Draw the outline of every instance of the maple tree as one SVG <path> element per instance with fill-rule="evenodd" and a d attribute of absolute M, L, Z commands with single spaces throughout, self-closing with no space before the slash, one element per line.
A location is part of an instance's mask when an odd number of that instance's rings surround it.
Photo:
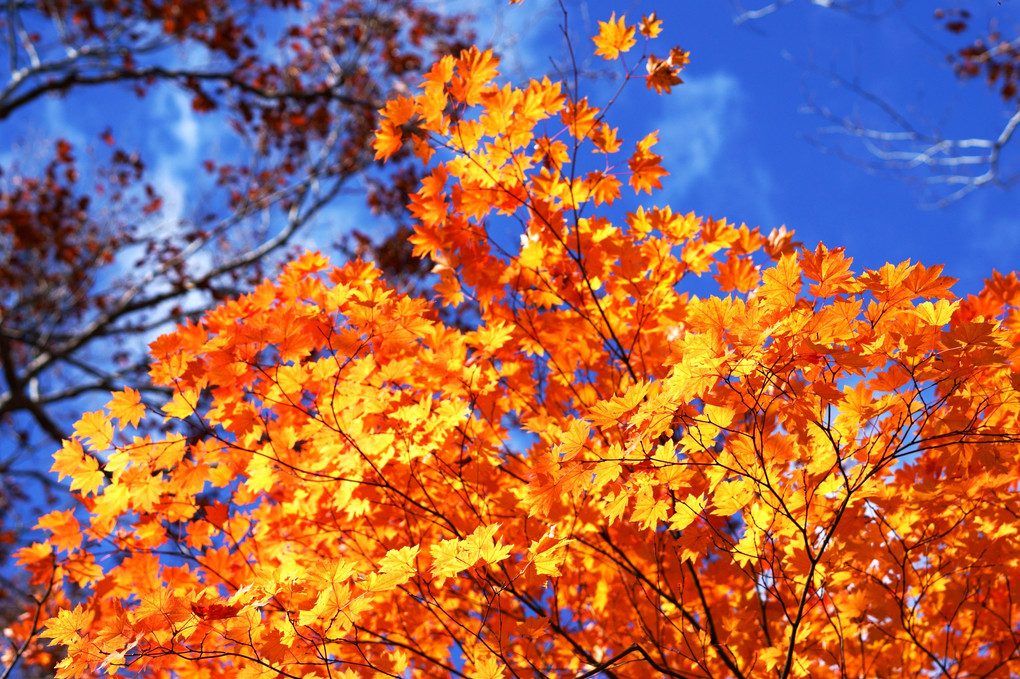
<path fill-rule="evenodd" d="M 40 627 L 25 621 L 7 634 L 37 657 L 47 653 L 39 637 L 67 650 L 58 677 L 128 670 L 139 676 L 324 677 L 390 676 L 683 677 L 1010 676 L 1020 664 L 1020 614 L 1015 606 L 1020 378 L 1017 369 L 1019 278 L 995 273 L 980 294 L 958 299 L 940 268 L 905 262 L 855 274 L 841 248 L 804 248 L 783 228 L 770 233 L 649 203 L 666 171 L 652 131 L 627 150 L 611 120 L 613 100 L 598 103 L 549 78 L 517 86 L 500 79 L 494 53 L 473 48 L 437 61 L 419 89 L 386 103 L 374 144 L 379 159 L 398 153 L 408 142 L 430 169 L 411 199 L 414 253 L 434 260 L 438 304 L 465 310 L 472 327 L 447 325 L 436 303 L 392 289 L 375 265 L 357 260 L 335 267 L 319 252 L 304 253 L 271 279 L 152 342 L 150 378 L 173 395 L 154 408 L 133 389 L 116 390 L 104 408 L 84 414 L 55 456 L 54 471 L 69 479 L 81 507 L 48 513 L 38 521 L 48 538 L 17 553 L 36 584 L 52 588 L 66 605 Z M 684 50 L 650 51 L 662 25 L 653 14 L 633 25 L 624 15 L 601 22 L 594 53 L 658 94 L 681 85 Z M 691 277 L 712 275 L 721 295 L 694 297 L 683 290 Z M 148 420 L 167 425 L 165 435 L 138 429 Z"/>

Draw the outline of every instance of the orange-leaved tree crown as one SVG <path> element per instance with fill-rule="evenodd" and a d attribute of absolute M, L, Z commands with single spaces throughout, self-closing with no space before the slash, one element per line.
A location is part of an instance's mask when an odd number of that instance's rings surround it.
<path fill-rule="evenodd" d="M 314 252 L 289 263 L 280 276 L 152 343 L 152 380 L 174 392 L 160 412 L 143 412 L 135 392 L 118 392 L 104 409 L 84 415 L 53 467 L 71 480 L 83 509 L 44 516 L 39 525 L 50 537 L 19 555 L 40 583 L 77 588 L 78 596 L 48 622 L 43 636 L 67 648 L 60 677 L 125 667 L 143 676 L 250 676 L 687 677 L 1002 676 L 1017 665 L 1017 439 L 1017 277 L 997 275 L 977 297 L 956 298 L 940 268 L 904 263 L 856 274 L 842 249 L 803 249 L 785 229 L 761 231 L 640 201 L 667 175 L 655 131 L 626 148 L 609 109 L 548 78 L 519 86 L 500 80 L 494 54 L 473 48 L 435 63 L 418 92 L 387 103 L 374 148 L 381 159 L 409 145 L 431 168 L 412 200 L 415 252 L 435 262 L 436 303 L 394 292 L 368 262 L 334 266 Z M 616 15 L 601 23 L 595 52 L 660 93 L 677 84 L 688 55 L 677 47 L 658 60 L 648 48 L 663 26 L 653 14 L 634 26 Z M 694 297 L 684 291 L 691 276 L 713 275 L 722 295 Z M 166 436 L 131 436 L 139 420 L 163 417 Z M 625 60 L 640 38 L 646 51 L 632 66 Z"/>

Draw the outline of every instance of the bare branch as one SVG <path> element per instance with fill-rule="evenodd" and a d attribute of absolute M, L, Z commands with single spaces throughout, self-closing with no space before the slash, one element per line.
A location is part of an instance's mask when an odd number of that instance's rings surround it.
<path fill-rule="evenodd" d="M 935 131 L 923 132 L 885 100 L 855 83 L 830 73 L 830 77 L 841 86 L 876 106 L 890 121 L 893 126 L 884 129 L 864 124 L 860 119 L 838 114 L 825 107 L 810 103 L 801 110 L 806 113 L 817 115 L 831 124 L 820 129 L 812 142 L 823 151 L 846 159 L 874 172 L 889 172 L 910 178 L 911 174 L 923 170 L 929 173 L 918 180 L 930 187 L 949 186 L 952 190 L 938 193 L 926 207 L 943 207 L 962 198 L 977 189 L 989 185 L 1010 188 L 1020 179 L 1020 172 L 1003 169 L 1001 162 L 1001 152 L 1012 139 L 1020 122 L 1020 111 L 1013 113 L 994 138 L 945 138 Z M 839 137 L 849 139 L 861 145 L 865 155 L 845 150 L 838 142 Z"/>

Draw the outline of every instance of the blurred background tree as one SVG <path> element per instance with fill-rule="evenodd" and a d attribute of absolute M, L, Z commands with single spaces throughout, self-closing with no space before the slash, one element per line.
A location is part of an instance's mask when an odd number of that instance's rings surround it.
<path fill-rule="evenodd" d="M 161 392 L 149 383 L 146 343 L 222 299 L 257 283 L 317 228 L 324 247 L 340 244 L 325 212 L 361 199 L 366 212 L 384 217 L 346 249 L 370 256 L 377 252 L 387 268 L 406 268 L 408 281 L 427 269 L 412 262 L 399 230 L 408 192 L 416 188 L 418 170 L 404 153 L 384 169 L 373 160 L 371 141 L 379 107 L 394 94 L 408 91 L 435 59 L 473 42 L 463 15 L 440 13 L 418 0 L 13 0 L 0 7 L 0 132 L 11 151 L 0 156 L 0 619 L 4 626 L 20 615 L 30 623 L 46 592 L 45 583 L 30 587 L 5 566 L 12 551 L 23 543 L 38 510 L 70 502 L 45 469 L 85 403 L 105 402 L 113 385 L 130 385 L 147 401 Z M 9 673 L 19 649 L 5 648 L 4 665 Z M 184 193 L 171 181 L 173 173 L 188 178 Z M 175 154 L 174 145 L 197 146 L 192 154 Z M 169 174 L 166 158 L 187 157 Z"/>

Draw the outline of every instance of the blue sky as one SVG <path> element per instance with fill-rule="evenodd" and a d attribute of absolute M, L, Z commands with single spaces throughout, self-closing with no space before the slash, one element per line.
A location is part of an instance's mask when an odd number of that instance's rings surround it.
<path fill-rule="evenodd" d="M 906 259 L 945 265 L 948 274 L 960 279 L 957 293 L 974 292 L 992 269 L 1013 270 L 1020 261 L 1020 194 L 989 186 L 944 207 L 925 206 L 942 195 L 921 183 L 926 174 L 874 174 L 811 143 L 830 122 L 802 110 L 811 102 L 879 129 L 896 130 L 890 120 L 856 93 L 834 83 L 828 72 L 859 83 L 905 115 L 919 130 L 959 137 L 994 138 L 1012 113 L 980 79 L 962 84 L 954 76 L 944 56 L 965 43 L 939 27 L 931 14 L 936 3 L 895 0 L 835 0 L 881 16 L 868 18 L 817 6 L 821 0 L 793 0 L 762 19 L 737 24 L 737 0 L 563 1 L 571 34 L 581 53 L 591 55 L 590 37 L 613 10 L 634 22 L 655 9 L 666 29 L 652 49 L 664 53 L 675 43 L 692 52 L 684 83 L 666 98 L 647 94 L 640 80 L 631 84 L 611 117 L 629 145 L 654 128 L 660 130 L 659 150 L 672 174 L 654 202 L 768 229 L 785 224 L 809 247 L 823 240 L 829 247 L 846 246 L 857 270 Z M 31 168 L 36 146 L 60 134 L 74 142 L 82 158 L 102 130 L 120 118 L 133 124 L 115 126 L 118 143 L 141 150 L 166 206 L 159 223 L 144 225 L 149 229 L 168 228 L 209 193 L 208 178 L 196 170 L 203 158 L 221 156 L 218 123 L 191 111 L 189 98 L 178 91 L 160 90 L 141 100 L 113 86 L 66 99 L 45 98 L 2 127 L 4 167 L 14 158 Z M 445 0 L 434 6 L 476 14 L 480 41 L 492 41 L 505 57 L 504 73 L 516 80 L 550 71 L 550 57 L 563 64 L 562 12 L 557 0 L 528 0 L 516 7 L 501 1 Z M 356 195 L 327 208 L 301 243 L 321 249 L 351 227 L 371 232 L 377 224 Z M 997 20 L 1007 35 L 1020 33 L 1020 2 L 970 2 L 976 28 Z M 871 159 L 855 137 L 821 136 L 855 156 Z M 602 80 L 581 85 L 595 101 L 619 84 Z M 1019 169 L 1020 137 L 1003 153 L 1003 165 Z M 747 9 L 763 7 L 769 0 L 740 0 Z M 584 65 L 601 69 L 598 57 Z M 116 102 L 117 116 L 110 116 L 111 103 Z"/>
<path fill-rule="evenodd" d="M 900 112 L 920 132 L 963 138 L 995 138 L 1013 112 L 982 81 L 958 82 L 944 56 L 966 43 L 938 26 L 931 13 L 937 3 L 913 2 L 881 16 L 896 3 L 891 0 L 854 3 L 872 16 L 853 15 L 797 0 L 758 20 L 737 24 L 735 4 L 727 0 L 677 0 L 673 2 L 599 2 L 565 2 L 571 33 L 589 54 L 589 37 L 614 9 L 632 24 L 654 9 L 664 22 L 664 32 L 652 49 L 664 53 L 675 43 L 691 52 L 691 62 L 684 74 L 685 83 L 663 98 L 643 94 L 643 83 L 633 82 L 611 117 L 629 144 L 655 128 L 661 130 L 658 150 L 671 174 L 656 202 L 769 230 L 785 223 L 810 248 L 820 241 L 831 247 L 845 246 L 858 271 L 908 259 L 946 266 L 946 273 L 958 279 L 957 294 L 976 291 L 993 268 L 1010 272 L 1020 263 L 1020 195 L 991 185 L 942 207 L 931 206 L 949 191 L 923 183 L 927 172 L 877 174 L 844 158 L 821 151 L 813 140 L 839 144 L 844 153 L 874 161 L 857 137 L 822 134 L 831 123 L 804 110 L 811 103 L 879 130 L 900 131 L 887 116 L 829 74 L 860 85 Z M 526 0 L 522 7 L 505 9 L 495 43 L 506 42 L 512 57 L 509 73 L 548 70 L 547 53 L 562 59 L 561 13 L 555 1 Z M 976 29 L 995 19 L 1007 35 L 1016 35 L 1020 14 L 1017 4 L 988 2 L 970 4 Z M 1020 138 L 1003 151 L 1002 166 L 1017 170 Z M 590 83 L 581 86 L 596 100 L 617 83 Z M 760 8 L 768 2 L 743 0 L 744 9 Z"/>

